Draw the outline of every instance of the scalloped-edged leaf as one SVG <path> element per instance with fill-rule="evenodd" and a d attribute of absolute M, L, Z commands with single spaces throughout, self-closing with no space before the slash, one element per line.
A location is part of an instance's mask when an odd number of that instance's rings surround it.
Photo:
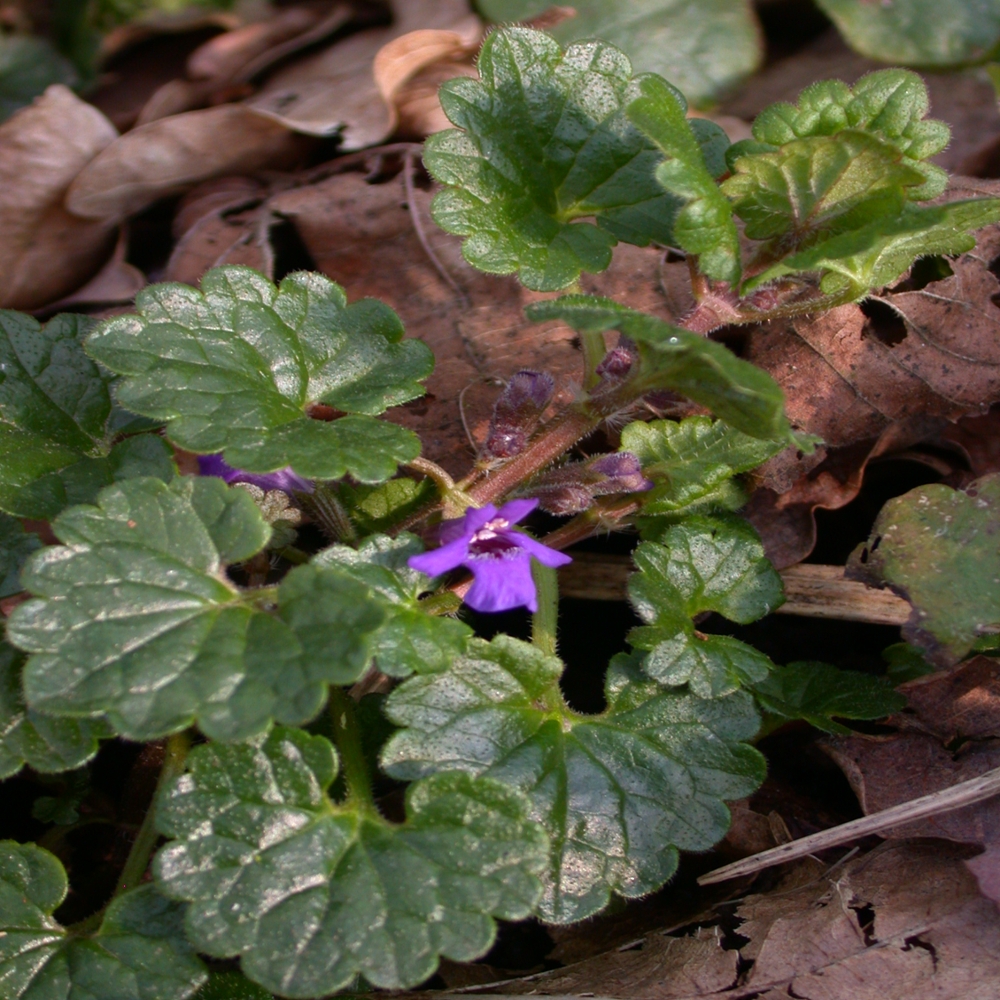
<path fill-rule="evenodd" d="M 821 275 L 820 287 L 824 293 L 841 295 L 847 298 L 859 298 L 871 290 L 886 286 L 906 272 L 918 257 L 936 255 L 956 255 L 973 249 L 976 242 L 973 231 L 1000 220 L 1000 198 L 984 198 L 956 201 L 937 206 L 907 205 L 897 217 L 879 219 L 859 229 L 833 236 L 808 249 L 786 257 L 746 283 L 745 289 L 750 290 L 782 276 L 791 274 L 816 273 Z"/>
<path fill-rule="evenodd" d="M 319 274 L 299 272 L 286 277 L 278 288 L 262 275 L 246 267 L 228 266 L 209 271 L 202 279 L 201 291 L 181 284 L 153 285 L 136 296 L 137 313 L 108 320 L 87 338 L 86 352 L 122 377 L 115 389 L 118 400 L 132 411 L 167 423 L 167 433 L 176 444 L 195 453 L 222 453 L 231 466 L 260 474 L 288 466 L 307 478 L 337 479 L 348 473 L 365 483 L 385 480 L 419 452 L 419 441 L 411 431 L 372 417 L 424 393 L 420 381 L 432 371 L 434 357 L 422 341 L 403 339 L 403 327 L 393 309 L 370 298 L 348 305 L 343 289 Z M 310 419 L 306 411 L 319 402 L 349 414 L 331 421 Z"/>
<path fill-rule="evenodd" d="M 432 480 L 425 478 L 418 481 L 407 477 L 401 477 L 376 485 L 354 484 L 347 482 L 336 484 L 339 498 L 348 511 L 350 518 L 364 534 L 384 532 L 399 522 L 434 496 L 436 488 Z"/>
<path fill-rule="evenodd" d="M 882 718 L 905 707 L 906 699 L 895 691 L 886 678 L 838 668 L 822 662 L 801 661 L 774 668 L 766 678 L 753 686 L 753 692 L 765 713 L 765 728 L 772 729 L 788 720 L 803 719 L 822 731 L 832 733 L 850 733 L 849 729 L 834 719 L 871 720 Z"/>
<path fill-rule="evenodd" d="M 778 384 L 763 370 L 738 358 L 721 344 L 605 298 L 582 295 L 568 295 L 560 298 L 531 304 L 525 312 L 535 323 L 551 319 L 561 320 L 580 332 L 618 330 L 638 344 L 640 359 L 638 383 L 644 391 L 667 389 L 680 393 L 711 410 L 733 427 L 755 438 L 802 445 L 794 436 L 784 412 L 784 396 Z"/>
<path fill-rule="evenodd" d="M 433 219 L 446 231 L 466 237 L 462 253 L 473 266 L 493 274 L 516 274 L 528 288 L 554 291 L 574 282 L 582 272 L 595 273 L 607 268 L 617 239 L 643 246 L 652 241 L 669 244 L 676 201 L 657 184 L 653 172 L 662 155 L 648 139 L 628 122 L 623 109 L 638 93 L 628 58 L 614 46 L 595 40 L 569 46 L 564 53 L 556 41 L 542 31 L 506 27 L 487 36 L 478 59 L 479 80 L 462 78 L 448 82 L 439 91 L 442 108 L 457 127 L 428 138 L 423 157 L 428 169 L 446 188 L 434 197 Z M 597 223 L 577 221 L 592 216 Z"/>
<path fill-rule="evenodd" d="M 24 656 L 0 639 L 0 781 L 15 774 L 26 764 L 38 772 L 51 773 L 78 768 L 97 753 L 99 738 L 112 735 L 110 729 L 102 720 L 64 719 L 48 717 L 25 707 L 22 691 L 22 676 Z"/>
<path fill-rule="evenodd" d="M 925 184 L 907 190 L 908 199 L 936 198 L 947 186 L 947 173 L 938 166 L 923 161 L 945 149 L 950 139 L 950 129 L 942 120 L 926 119 L 930 106 L 926 83 L 915 73 L 899 67 L 867 73 L 851 87 L 839 80 L 818 81 L 801 92 L 797 105 L 781 102 L 770 106 L 759 114 L 752 125 L 754 139 L 735 144 L 726 153 L 731 168 L 743 153 L 776 148 L 794 140 L 834 134 L 844 129 L 859 129 L 877 136 L 904 154 L 904 162 L 924 175 Z"/>
<path fill-rule="evenodd" d="M 51 916 L 67 894 L 66 873 L 54 855 L 32 844 L 0 841 L 0 997 L 9 1000 L 188 1000 L 207 979 L 206 972 L 185 937 L 183 927 L 184 907 L 162 897 L 151 884 L 115 897 L 106 911 L 99 929 L 91 934 L 69 933 Z"/>
<path fill-rule="evenodd" d="M 273 719 L 300 723 L 319 712 L 328 683 L 352 683 L 369 659 L 369 640 L 385 615 L 365 586 L 339 572 L 307 565 L 295 568 L 281 581 L 274 612 L 256 606 L 253 593 L 242 592 L 225 577 L 224 564 L 246 559 L 264 547 L 270 531 L 249 494 L 214 477 L 184 477 L 167 484 L 151 479 L 130 480 L 100 492 L 97 506 L 70 507 L 52 526 L 61 543 L 33 555 L 21 575 L 26 588 L 40 597 L 17 607 L 8 622 L 8 640 L 32 654 L 24 670 L 24 690 L 29 707 L 45 714 L 81 718 L 105 714 L 116 732 L 134 739 L 152 739 L 197 722 L 207 735 L 234 740 L 262 731 Z"/>
<path fill-rule="evenodd" d="M 25 561 L 41 544 L 37 534 L 26 532 L 18 520 L 0 512 L 0 598 L 6 597 L 21 591 L 20 572 Z"/>
<path fill-rule="evenodd" d="M 807 245 L 823 235 L 853 230 L 874 219 L 898 215 L 906 202 L 906 189 L 924 184 L 924 174 L 906 163 L 901 152 L 866 131 L 847 129 L 833 134 L 789 141 L 777 151 L 737 157 L 733 166 L 733 175 L 721 184 L 721 192 L 733 201 L 733 210 L 744 220 L 746 236 L 758 240 L 779 240 L 782 248 L 791 249 Z"/>
<path fill-rule="evenodd" d="M 650 138 L 664 154 L 665 160 L 656 168 L 656 178 L 664 188 L 679 199 L 683 206 L 678 212 L 673 227 L 673 243 L 698 257 L 698 269 L 709 278 L 735 285 L 739 280 L 741 272 L 739 237 L 733 217 L 733 210 L 709 169 L 694 131 L 686 116 L 687 103 L 674 87 L 658 77 L 648 76 L 639 80 L 639 94 L 627 107 L 628 118 Z"/>
<path fill-rule="evenodd" d="M 543 831 L 527 819 L 528 803 L 514 790 L 494 781 L 477 780 L 464 773 L 442 774 L 407 788 L 407 822 L 393 827 L 372 812 L 331 804 L 325 793 L 336 773 L 336 755 L 327 739 L 279 727 L 266 738 L 240 745 L 207 744 L 192 751 L 187 773 L 164 795 L 156 817 L 160 830 L 172 838 L 153 863 L 158 886 L 170 896 L 190 902 L 186 926 L 190 939 L 211 956 L 240 956 L 245 975 L 284 997 L 323 997 L 347 985 L 360 973 L 372 985 L 391 990 L 415 986 L 436 971 L 439 955 L 465 962 L 484 954 L 495 938 L 494 918 L 519 919 L 529 915 L 541 889 L 536 873 L 544 866 L 546 843 Z"/>
<path fill-rule="evenodd" d="M 635 421 L 622 429 L 620 450 L 635 454 L 641 462 L 644 475 L 657 485 L 644 495 L 642 513 L 647 516 L 658 515 L 677 516 L 682 512 L 723 497 L 723 492 L 734 476 L 755 468 L 784 448 L 784 443 L 764 440 L 742 433 L 722 421 L 699 415 L 680 420 Z"/>
<path fill-rule="evenodd" d="M 381 534 L 367 538 L 356 548 L 335 544 L 314 557 L 313 565 L 335 568 L 352 577 L 371 589 L 373 597 L 385 609 L 386 619 L 373 635 L 371 651 L 378 669 L 391 676 L 403 677 L 413 673 L 439 672 L 446 670 L 454 658 L 463 652 L 468 639 L 473 633 L 469 626 L 452 618 L 431 615 L 420 607 L 419 596 L 430 589 L 430 577 L 408 567 L 407 560 L 425 549 L 417 537 L 404 532 L 393 539 Z"/>
<path fill-rule="evenodd" d="M 978 638 L 1000 634 L 1000 474 L 992 474 L 974 481 L 962 492 L 937 483 L 920 487 L 887 502 L 880 512 L 868 541 L 851 554 L 847 575 L 880 586 L 889 586 L 908 600 L 915 610 L 903 628 L 904 637 L 940 668 L 954 664 L 971 650 Z"/>
<path fill-rule="evenodd" d="M 941 68 L 985 60 L 1000 43 L 1000 4 L 995 0 L 947 0 L 946 4 L 935 0 L 894 0 L 890 3 L 872 3 L 867 0 L 817 0 L 818 5 L 832 19 L 851 47 L 863 55 L 882 62 L 896 62 L 920 67 Z"/>
<path fill-rule="evenodd" d="M 157 438 L 147 436 L 111 445 L 115 436 L 128 426 L 130 417 L 113 407 L 110 392 L 113 375 L 102 371 L 85 355 L 81 343 L 94 322 L 87 317 L 63 314 L 42 325 L 29 315 L 0 309 L 0 509 L 18 516 L 49 519 L 69 504 L 90 502 L 102 486 L 137 475 L 155 475 L 165 479 L 175 474 L 168 447 Z"/>
<path fill-rule="evenodd" d="M 717 697 L 764 680 L 771 666 L 769 658 L 749 645 L 727 636 L 704 635 L 696 630 L 692 618 L 702 612 L 713 611 L 744 625 L 771 612 L 784 601 L 781 579 L 765 556 L 759 539 L 750 524 L 736 518 L 713 518 L 693 516 L 665 531 L 660 542 L 642 542 L 632 555 L 640 572 L 629 578 L 629 597 L 637 613 L 647 624 L 629 632 L 629 642 L 636 648 L 649 651 L 642 668 L 658 682 L 671 686 L 686 684 L 700 697 Z"/>
<path fill-rule="evenodd" d="M 742 741 L 755 735 L 759 722 L 750 697 L 743 692 L 705 702 L 685 693 L 661 691 L 631 665 L 609 671 L 607 711 L 598 716 L 582 716 L 567 710 L 558 693 L 562 662 L 508 636 L 499 636 L 490 644 L 476 638 L 447 674 L 410 678 L 386 699 L 386 714 L 404 729 L 394 735 L 383 750 L 382 764 L 391 775 L 407 780 L 456 768 L 497 779 L 528 794 L 533 815 L 548 831 L 551 847 L 539 915 L 548 922 L 567 923 L 595 914 L 607 904 L 612 891 L 630 898 L 660 888 L 676 869 L 678 849 L 706 850 L 724 835 L 730 819 L 724 801 L 748 794 L 764 777 L 764 759 Z"/>
<path fill-rule="evenodd" d="M 703 104 L 718 98 L 758 67 L 761 56 L 761 34 L 750 4 L 743 0 L 632 0 L 626 5 L 609 3 L 605 0 L 575 0 L 575 15 L 547 30 L 562 43 L 597 37 L 624 49 L 637 71 L 657 73 L 672 81 L 692 101 Z M 476 7 L 487 17 L 498 24 L 525 20 L 547 10 L 547 0 L 478 0 Z"/>

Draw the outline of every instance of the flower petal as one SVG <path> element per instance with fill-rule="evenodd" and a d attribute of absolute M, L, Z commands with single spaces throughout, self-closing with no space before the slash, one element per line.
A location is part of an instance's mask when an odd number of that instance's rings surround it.
<path fill-rule="evenodd" d="M 537 598 L 535 585 L 531 572 L 530 559 L 526 553 L 504 558 L 483 558 L 471 560 L 466 564 L 474 576 L 474 582 L 464 598 L 466 604 L 475 610 L 483 612 L 501 612 L 524 606 L 533 612 L 537 610 Z"/>
<path fill-rule="evenodd" d="M 312 482 L 300 476 L 289 467 L 271 473 L 257 474 L 234 468 L 224 461 L 220 454 L 198 456 L 199 471 L 201 475 L 223 478 L 226 483 L 248 483 L 257 486 L 265 491 L 277 489 L 287 493 L 296 491 L 313 493 L 314 487 Z"/>
<path fill-rule="evenodd" d="M 497 513 L 499 517 L 506 519 L 511 524 L 521 521 L 537 507 L 539 503 L 538 499 L 530 498 L 532 499 L 518 499 L 512 500 L 503 505 Z"/>
<path fill-rule="evenodd" d="M 567 555 L 551 548 L 532 538 L 523 532 L 508 529 L 500 532 L 501 536 L 517 545 L 544 565 L 550 567 L 557 567 L 569 564 L 573 559 Z"/>
<path fill-rule="evenodd" d="M 441 545 L 445 545 L 462 536 L 470 537 L 497 514 L 497 508 L 492 504 L 488 504 L 481 508 L 469 508 L 461 518 L 445 520 L 437 526 L 437 538 Z"/>
<path fill-rule="evenodd" d="M 464 534 L 448 544 L 437 549 L 410 557 L 406 563 L 409 567 L 433 577 L 439 576 L 463 564 L 468 555 L 469 532 Z"/>

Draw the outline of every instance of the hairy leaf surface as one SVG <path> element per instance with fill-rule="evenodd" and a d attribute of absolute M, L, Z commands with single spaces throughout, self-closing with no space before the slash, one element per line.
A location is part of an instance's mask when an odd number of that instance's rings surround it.
<path fill-rule="evenodd" d="M 166 484 L 150 479 L 131 480 L 101 492 L 97 506 L 70 507 L 52 525 L 63 545 L 50 547 L 34 555 L 22 573 L 25 587 L 42 598 L 18 606 L 8 622 L 8 638 L 32 654 L 25 669 L 25 695 L 32 709 L 53 715 L 83 718 L 105 714 L 117 732 L 134 739 L 152 739 L 197 722 L 208 735 L 235 740 L 263 730 L 273 718 L 297 722 L 310 718 L 322 706 L 327 682 L 350 683 L 361 673 L 369 657 L 369 639 L 385 615 L 365 586 L 339 572 L 307 565 L 291 570 L 278 588 L 276 613 L 261 609 L 225 577 L 224 565 L 248 558 L 263 547 L 270 531 L 248 493 L 212 477 L 182 478 Z"/>
<path fill-rule="evenodd" d="M 771 666 L 768 656 L 732 637 L 700 634 L 691 619 L 702 612 L 713 611 L 744 625 L 771 612 L 784 601 L 781 579 L 765 556 L 760 542 L 751 526 L 736 518 L 711 518 L 696 516 L 666 530 L 659 543 L 642 542 L 632 556 L 640 572 L 629 579 L 629 595 L 634 608 L 647 625 L 631 630 L 628 639 L 634 647 L 649 651 L 642 668 L 661 684 L 675 686 L 687 683 L 695 695 L 707 698 L 717 697 L 764 680 Z"/>
<path fill-rule="evenodd" d="M 544 865 L 545 839 L 541 829 L 527 819 L 527 803 L 513 788 L 460 773 L 442 774 L 407 789 L 407 822 L 391 827 L 375 813 L 331 804 L 325 793 L 337 771 L 334 748 L 322 737 L 278 727 L 265 739 L 229 746 L 209 744 L 193 750 L 188 771 L 166 794 L 157 815 L 161 831 L 173 838 L 154 862 L 158 885 L 172 897 L 190 901 L 187 922 L 188 936 L 206 953 L 218 956 L 241 955 L 244 974 L 283 996 L 309 998 L 335 993 L 361 974 L 374 986 L 393 990 L 416 985 L 435 971 L 440 954 L 460 962 L 478 958 L 495 938 L 494 917 L 517 920 L 529 914 L 541 890 L 535 873 Z"/>
<path fill-rule="evenodd" d="M 384 535 L 369 537 L 356 548 L 343 545 L 333 545 L 316 556 L 312 564 L 338 569 L 370 588 L 374 598 L 385 609 L 386 619 L 374 634 L 371 649 L 379 670 L 395 677 L 446 670 L 455 656 L 460 655 L 473 631 L 470 627 L 452 618 L 430 615 L 420 607 L 418 596 L 430 589 L 430 577 L 406 566 L 408 558 L 422 552 L 424 547 L 416 536 L 403 532 L 394 539 Z"/>
<path fill-rule="evenodd" d="M 939 667 L 952 665 L 970 651 L 978 638 L 1000 634 L 1000 474 L 992 474 L 975 481 L 963 492 L 938 484 L 919 487 L 886 503 L 875 522 L 869 541 L 853 552 L 847 569 L 850 576 L 878 585 L 888 585 L 913 605 L 913 614 L 903 629 L 905 638 L 920 649 Z"/>
<path fill-rule="evenodd" d="M 736 429 L 756 438 L 805 445 L 795 439 L 784 413 L 784 399 L 781 389 L 770 376 L 757 367 L 739 359 L 721 344 L 604 298 L 581 295 L 569 295 L 556 299 L 533 304 L 525 310 L 531 320 L 561 319 L 579 332 L 617 329 L 638 344 L 641 364 L 638 379 L 645 390 L 668 389 L 678 392 L 707 407 Z"/>
<path fill-rule="evenodd" d="M 366 483 L 388 479 L 399 462 L 410 460 L 419 453 L 419 441 L 410 431 L 371 417 L 424 393 L 420 382 L 432 369 L 434 357 L 423 342 L 405 339 L 398 317 L 387 305 L 368 299 L 348 305 L 342 288 L 320 275 L 300 271 L 284 279 L 277 288 L 261 274 L 246 267 L 230 266 L 213 269 L 202 278 L 201 291 L 180 284 L 155 285 L 141 291 L 136 300 L 137 314 L 113 318 L 98 328 L 87 340 L 87 353 L 123 377 L 116 389 L 118 400 L 133 411 L 165 422 L 172 441 L 196 453 L 222 452 L 229 465 L 260 474 L 288 466 L 307 478 L 336 479 L 347 473 Z M 349 414 L 331 421 L 309 419 L 307 410 L 319 402 Z"/>
<path fill-rule="evenodd" d="M 705 127 L 692 125 L 686 117 L 687 105 L 682 95 L 663 79 L 651 76 L 641 79 L 638 95 L 627 107 L 628 118 L 647 135 L 665 155 L 665 160 L 656 168 L 656 177 L 660 184 L 683 203 L 673 224 L 673 243 L 697 256 L 699 270 L 711 279 L 737 284 L 741 273 L 739 238 L 733 218 L 733 210 L 714 179 L 718 172 L 710 171 L 694 130 Z"/>
<path fill-rule="evenodd" d="M 723 836 L 730 818 L 723 801 L 747 794 L 764 777 L 761 755 L 741 742 L 755 734 L 758 722 L 751 700 L 744 692 L 709 701 L 658 689 L 625 659 L 608 674 L 608 710 L 600 716 L 579 716 L 565 708 L 558 691 L 562 662 L 503 634 L 489 643 L 476 639 L 446 674 L 415 677 L 403 683 L 387 698 L 386 713 L 405 730 L 395 733 L 382 752 L 383 765 L 395 778 L 410 779 L 455 769 L 496 778 L 525 792 L 531 799 L 533 817 L 545 826 L 552 846 L 539 913 L 546 922 L 568 923 L 596 913 L 606 905 L 613 891 L 630 898 L 661 887 L 676 869 L 678 849 L 705 850 Z"/>
<path fill-rule="evenodd" d="M 208 977 L 183 933 L 183 906 L 164 899 L 151 884 L 115 897 L 106 911 L 99 929 L 93 934 L 70 934 L 51 916 L 67 894 L 67 878 L 61 864 L 52 854 L 32 844 L 0 841 L 0 999 L 9 1000 L 187 1000 Z"/>
<path fill-rule="evenodd" d="M 114 437 L 134 423 L 134 418 L 111 405 L 111 373 L 101 371 L 83 352 L 82 342 L 93 322 L 84 316 L 58 315 L 43 327 L 29 315 L 0 309 L 0 509 L 19 516 L 45 519 L 53 517 L 68 504 L 90 502 L 102 486 L 137 475 L 155 475 L 167 480 L 174 472 L 168 448 L 160 439 L 147 436 L 113 444 Z"/>
<path fill-rule="evenodd" d="M 906 706 L 906 698 L 894 691 L 891 683 L 886 678 L 838 668 L 822 662 L 803 661 L 773 668 L 768 676 L 753 686 L 753 692 L 765 714 L 765 728 L 772 729 L 789 719 L 803 719 L 820 730 L 831 733 L 849 733 L 850 729 L 837 722 L 835 718 L 870 720 L 882 718 Z"/>
<path fill-rule="evenodd" d="M 573 44 L 564 53 L 556 41 L 543 32 L 511 27 L 488 35 L 478 59 L 479 80 L 461 78 L 445 84 L 439 92 L 442 106 L 457 129 L 437 133 L 426 142 L 424 160 L 433 176 L 447 187 L 433 199 L 433 218 L 446 231 L 466 237 L 462 250 L 467 260 L 481 270 L 499 274 L 515 273 L 531 289 L 554 290 L 570 285 L 583 272 L 600 272 L 608 266 L 617 239 L 643 246 L 652 240 L 669 244 L 676 202 L 653 178 L 661 153 L 625 118 L 624 107 L 638 92 L 627 56 L 600 40 Z M 597 223 L 575 221 L 592 215 Z"/>
<path fill-rule="evenodd" d="M 734 429 L 723 421 L 696 415 L 680 421 L 664 420 L 632 422 L 622 430 L 620 450 L 635 454 L 641 462 L 644 475 L 657 485 L 644 496 L 642 515 L 666 515 L 675 516 L 694 507 L 720 501 L 724 507 L 732 477 L 757 467 L 784 447 L 783 442 L 762 440 Z M 742 491 L 736 488 L 736 497 L 742 496 Z"/>

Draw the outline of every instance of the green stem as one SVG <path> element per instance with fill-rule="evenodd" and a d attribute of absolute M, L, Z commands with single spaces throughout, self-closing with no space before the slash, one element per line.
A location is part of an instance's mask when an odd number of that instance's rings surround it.
<path fill-rule="evenodd" d="M 532 573 L 536 587 L 538 610 L 532 614 L 532 643 L 545 653 L 553 656 L 557 655 L 558 593 L 557 573 L 555 569 L 542 565 L 537 559 L 532 559 Z"/>
<path fill-rule="evenodd" d="M 340 756 L 348 794 L 348 801 L 367 813 L 378 815 L 373 796 L 369 771 L 362 747 L 360 730 L 357 719 L 355 703 L 342 688 L 331 686 L 328 708 L 332 723 L 335 741 Z"/>
<path fill-rule="evenodd" d="M 598 331 L 578 332 L 583 353 L 584 371 L 583 388 L 588 391 L 598 384 L 600 380 L 596 370 L 607 353 L 607 349 L 603 333 Z"/>
<path fill-rule="evenodd" d="M 157 807 L 165 788 L 183 773 L 191 742 L 187 732 L 179 732 L 168 737 L 164 759 L 152 800 L 130 850 L 115 891 L 115 896 L 140 884 L 148 866 L 151 855 L 159 836 L 155 824 Z"/>
<path fill-rule="evenodd" d="M 318 484 L 312 494 L 300 494 L 301 499 L 308 512 L 317 520 L 325 533 L 334 540 L 352 545 L 357 542 L 357 533 L 346 509 L 336 495 L 335 489 Z"/>

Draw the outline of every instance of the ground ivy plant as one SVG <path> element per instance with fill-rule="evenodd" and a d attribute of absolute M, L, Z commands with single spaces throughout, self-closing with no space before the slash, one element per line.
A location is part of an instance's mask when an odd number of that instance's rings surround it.
<path fill-rule="evenodd" d="M 782 603 L 782 583 L 740 510 L 747 497 L 740 477 L 784 450 L 816 446 L 788 421 L 778 384 L 705 333 L 716 326 L 809 312 L 860 298 L 904 273 L 918 256 L 967 251 L 977 228 L 1000 219 L 998 199 L 947 200 L 945 175 L 929 159 L 948 142 L 947 126 L 929 119 L 925 85 L 906 70 L 879 70 L 853 85 L 828 80 L 759 115 L 751 139 L 732 145 L 716 125 L 687 117 L 684 97 L 657 75 L 635 76 L 621 51 L 598 41 L 561 46 L 542 32 L 504 28 L 487 37 L 476 79 L 445 84 L 441 102 L 456 127 L 428 140 L 424 162 L 440 184 L 433 211 L 475 266 L 560 295 L 533 303 L 529 318 L 567 323 L 581 338 L 580 393 L 556 408 L 551 375 L 524 369 L 503 389 L 482 451 L 459 481 L 421 455 L 420 436 L 394 420 L 394 408 L 419 397 L 435 359 L 384 303 L 353 300 L 321 274 L 291 273 L 277 285 L 244 266 L 212 269 L 197 288 L 163 283 L 143 290 L 132 313 L 105 321 L 0 313 L 0 599 L 6 616 L 0 655 L 0 774 L 82 772 L 108 739 L 159 743 L 163 760 L 157 789 L 111 898 L 71 927 L 58 920 L 68 881 L 57 856 L 37 846 L 0 842 L 0 1000 L 182 1000 L 195 994 L 314 998 L 345 990 L 414 988 L 433 974 L 441 958 L 468 962 L 489 951 L 500 920 L 578 921 L 667 884 L 683 851 L 706 851 L 727 833 L 730 801 L 750 795 L 766 775 L 757 737 L 793 719 L 841 732 L 846 719 L 878 719 L 901 705 L 887 680 L 809 662 L 778 665 L 745 642 L 700 630 L 706 613 L 746 625 Z M 565 699 L 558 645 L 558 575 L 575 543 L 609 529 L 638 535 L 629 595 L 638 622 L 605 672 L 602 711 L 585 715 Z M 670 248 L 688 257 L 697 305 L 679 324 L 579 292 L 577 278 L 608 266 L 616 241 Z M 904 504 L 867 569 L 929 609 L 935 595 L 910 582 Z M 528 635 L 475 635 L 482 616 L 524 607 L 532 616 Z M 643 400 L 667 392 L 698 405 L 685 419 L 637 419 Z M 995 627 L 986 612 L 962 634 L 941 639 L 954 659 Z M 618 450 L 574 449 L 603 425 Z"/>

